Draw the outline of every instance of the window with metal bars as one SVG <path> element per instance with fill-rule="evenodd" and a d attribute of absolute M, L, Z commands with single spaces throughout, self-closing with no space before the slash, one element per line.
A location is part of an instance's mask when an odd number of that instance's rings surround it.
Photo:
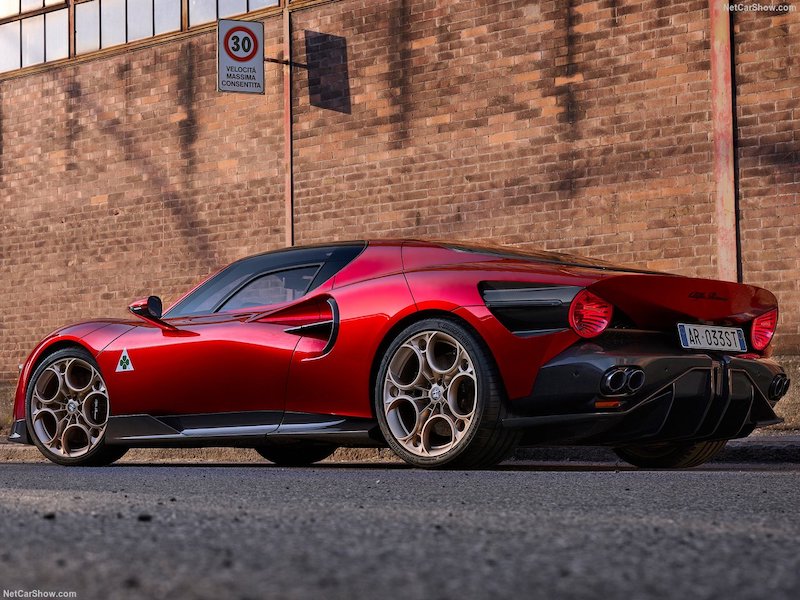
<path fill-rule="evenodd" d="M 69 49 L 67 0 L 0 0 L 0 73 L 68 57 Z"/>
<path fill-rule="evenodd" d="M 183 23 L 191 28 L 221 19 L 280 5 L 280 0 L 0 0 L 0 74 L 44 63 L 92 53 L 100 50 L 183 30 Z M 72 36 L 75 42 L 70 48 L 70 10 L 74 11 Z"/>

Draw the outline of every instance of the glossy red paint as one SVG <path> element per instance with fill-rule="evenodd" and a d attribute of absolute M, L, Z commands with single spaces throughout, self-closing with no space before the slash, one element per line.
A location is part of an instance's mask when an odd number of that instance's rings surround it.
<path fill-rule="evenodd" d="M 602 280 L 591 286 L 590 289 L 622 311 L 641 328 L 659 328 L 682 320 L 695 319 L 707 324 L 742 325 L 777 306 L 777 300 L 771 292 L 758 287 L 723 281 L 654 274 L 622 274 L 615 277 Z"/>
<path fill-rule="evenodd" d="M 538 269 L 525 264 L 516 264 L 484 255 L 488 263 L 481 263 L 481 256 L 472 256 L 469 262 L 462 262 L 464 255 L 455 254 L 456 265 L 440 264 L 446 255 L 439 251 L 433 252 L 435 264 L 425 266 L 420 253 L 424 248 L 416 245 L 409 253 L 404 247 L 404 262 L 418 265 L 415 271 L 406 270 L 406 278 L 418 310 L 451 312 L 468 323 L 485 341 L 496 362 L 507 393 L 511 400 L 529 394 L 540 366 L 577 341 L 579 337 L 570 330 L 532 338 L 515 335 L 500 323 L 487 308 L 479 292 L 479 283 L 483 281 L 504 281 L 586 286 L 596 281 L 596 277 L 582 276 L 578 269 L 574 274 L 555 265 L 538 265 Z M 413 261 L 406 261 L 405 256 L 414 253 Z"/>
<path fill-rule="evenodd" d="M 360 417 L 372 417 L 370 374 L 377 349 L 392 326 L 416 312 L 408 287 L 402 273 L 372 280 L 353 283 L 333 289 L 330 294 L 337 302 L 340 311 L 340 322 L 337 340 L 330 352 L 324 356 L 320 354 L 326 342 L 305 337 L 298 344 L 290 369 L 286 411 L 316 413 Z"/>
<path fill-rule="evenodd" d="M 522 337 L 514 335 L 499 322 L 485 306 L 469 306 L 455 310 L 454 314 L 468 322 L 474 330 L 480 333 L 490 350 L 497 364 L 505 390 L 511 402 L 529 394 L 541 366 L 568 348 L 581 338 L 568 328 L 555 333 L 533 337 Z"/>
<path fill-rule="evenodd" d="M 38 344 L 25 361 L 16 390 L 14 406 L 14 419 L 22 419 L 25 415 L 25 399 L 26 385 L 36 367 L 43 357 L 49 353 L 67 345 L 82 346 L 95 356 L 112 340 L 135 327 L 138 323 L 118 320 L 96 320 L 68 326 L 59 329 L 51 333 Z"/>
<path fill-rule="evenodd" d="M 403 273 L 403 268 L 400 243 L 388 241 L 375 241 L 370 243 L 366 250 L 355 260 L 346 266 L 333 277 L 332 286 L 339 289 L 358 282 Z M 379 301 L 383 298 L 378 297 L 375 301 Z"/>
<path fill-rule="evenodd" d="M 96 358 L 104 375 L 115 415 L 143 413 L 157 415 L 192 413 L 226 412 L 280 408 L 284 402 L 286 373 L 297 337 L 284 333 L 284 326 L 261 323 L 246 323 L 246 316 L 213 315 L 175 323 L 178 331 L 172 333 L 153 326 L 141 325 L 109 344 Z M 120 371 L 116 368 L 124 350 L 128 353 L 134 370 Z"/>
<path fill-rule="evenodd" d="M 773 294 L 752 286 L 650 273 L 633 273 L 565 261 L 530 261 L 478 249 L 465 251 L 427 242 L 379 241 L 369 243 L 364 251 L 331 278 L 300 299 L 282 304 L 186 317 L 164 318 L 175 331 L 143 321 L 95 321 L 58 330 L 46 338 L 25 362 L 16 399 L 15 419 L 24 419 L 25 387 L 39 359 L 57 344 L 80 344 L 96 357 L 108 387 L 114 415 L 142 414 L 163 415 L 253 411 L 286 411 L 360 417 L 372 417 L 371 378 L 384 346 L 401 326 L 427 314 L 448 314 L 470 326 L 481 337 L 497 366 L 510 402 L 530 395 L 540 367 L 582 339 L 568 327 L 527 335 L 515 334 L 500 322 L 485 304 L 479 287 L 486 282 L 504 282 L 526 287 L 587 288 L 611 303 L 638 327 L 670 329 L 677 320 L 689 318 L 709 323 L 747 325 L 756 317 L 777 307 Z M 294 328 L 333 321 L 333 310 L 338 311 L 335 343 L 329 347 L 327 334 Z M 130 357 L 133 369 L 117 370 L 123 351 Z"/>

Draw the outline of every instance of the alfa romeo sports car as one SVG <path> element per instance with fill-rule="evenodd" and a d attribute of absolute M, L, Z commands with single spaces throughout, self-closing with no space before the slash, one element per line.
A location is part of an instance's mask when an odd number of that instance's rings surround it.
<path fill-rule="evenodd" d="M 755 427 L 779 422 L 772 407 L 788 391 L 789 379 L 768 355 L 778 318 L 777 301 L 770 291 L 747 285 L 627 269 L 602 262 L 560 254 L 407 240 L 340 243 L 275 251 L 239 260 L 203 281 L 162 314 L 161 300 L 154 296 L 132 303 L 133 320 L 102 319 L 65 327 L 47 336 L 24 363 L 16 395 L 12 441 L 35 444 L 48 459 L 63 465 L 105 465 L 121 457 L 129 447 L 252 446 L 265 458 L 281 465 L 304 465 L 323 460 L 339 446 L 386 446 L 417 467 L 478 468 L 498 464 L 519 445 L 609 445 L 623 460 L 645 468 L 690 467 L 711 459 L 729 439 L 748 435 Z"/>

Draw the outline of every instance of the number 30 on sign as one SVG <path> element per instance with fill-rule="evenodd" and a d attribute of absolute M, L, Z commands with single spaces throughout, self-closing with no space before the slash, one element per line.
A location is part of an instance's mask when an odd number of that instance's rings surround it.
<path fill-rule="evenodd" d="M 264 60 L 263 56 L 264 38 L 264 32 L 263 23 L 257 22 L 230 20 L 220 20 L 218 24 L 218 45 L 217 49 L 218 65 L 218 75 L 217 90 L 223 92 L 253 93 L 264 94 Z"/>

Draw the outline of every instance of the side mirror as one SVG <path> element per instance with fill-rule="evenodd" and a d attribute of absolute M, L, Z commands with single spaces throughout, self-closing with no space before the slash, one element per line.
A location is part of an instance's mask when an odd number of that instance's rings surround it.
<path fill-rule="evenodd" d="M 170 324 L 165 322 L 161 319 L 163 307 L 161 299 L 157 296 L 149 296 L 149 297 L 137 300 L 130 304 L 128 308 L 131 313 L 145 321 L 154 325 L 166 331 L 177 331 L 177 328 Z"/>
<path fill-rule="evenodd" d="M 149 297 L 134 301 L 128 308 L 131 313 L 146 320 L 151 319 L 161 319 L 163 307 L 161 299 L 157 296 L 149 296 Z"/>

